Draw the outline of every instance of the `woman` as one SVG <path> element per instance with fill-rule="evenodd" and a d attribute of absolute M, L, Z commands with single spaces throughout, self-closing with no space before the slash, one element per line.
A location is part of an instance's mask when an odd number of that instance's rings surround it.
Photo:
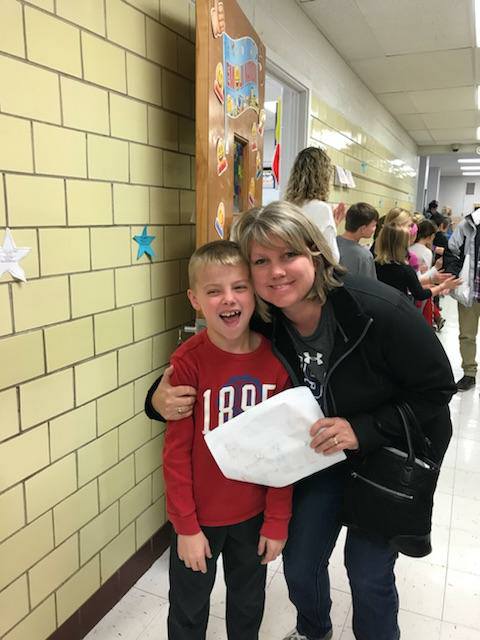
<path fill-rule="evenodd" d="M 451 424 L 447 405 L 455 389 L 449 362 L 439 342 L 415 309 L 400 293 L 373 280 L 341 275 L 323 236 L 295 205 L 285 202 L 274 202 L 263 208 L 251 210 L 242 215 L 236 227 L 237 237 L 243 253 L 249 260 L 261 318 L 254 327 L 271 339 L 274 351 L 287 368 L 295 385 L 307 385 L 312 389 L 327 418 L 317 421 L 311 428 L 311 446 L 319 453 L 327 454 L 342 450 L 353 456 L 361 456 L 386 444 L 396 443 L 402 429 L 394 404 L 402 401 L 408 402 L 433 444 L 436 459 L 442 459 L 451 436 Z M 284 570 L 290 597 L 297 609 L 297 625 L 285 640 L 314 640 L 331 638 L 332 632 L 328 562 L 340 530 L 339 515 L 349 463 L 341 463 L 301 481 L 295 486 L 293 516 L 284 557 Z M 353 597 L 353 629 L 357 640 L 398 640 L 398 597 L 395 585 L 394 566 L 397 555 L 389 547 L 348 531 L 345 549 L 345 560 Z M 189 387 L 172 388 L 168 383 L 169 369 L 160 386 L 156 381 L 147 395 L 146 407 L 149 417 L 160 419 L 159 411 L 168 419 L 190 414 L 196 391 Z M 411 367 L 411 353 L 418 354 L 417 366 Z"/>
<path fill-rule="evenodd" d="M 337 234 L 337 225 L 345 218 L 346 208 L 344 203 L 339 203 L 334 212 L 327 202 L 329 194 L 333 168 L 330 158 L 323 149 L 315 147 L 308 147 L 299 152 L 296 158 L 290 174 L 285 199 L 301 208 L 304 213 L 320 230 L 324 236 L 336 262 L 339 262 L 339 251 L 336 238 Z"/>

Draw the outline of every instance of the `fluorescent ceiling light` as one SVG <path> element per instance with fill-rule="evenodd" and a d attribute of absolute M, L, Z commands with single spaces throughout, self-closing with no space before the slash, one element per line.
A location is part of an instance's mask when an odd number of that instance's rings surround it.
<path fill-rule="evenodd" d="M 476 95 L 477 99 L 477 109 L 480 110 L 480 85 L 477 85 Z"/>
<path fill-rule="evenodd" d="M 475 33 L 476 47 L 480 47 L 480 0 L 475 0 L 474 4 L 475 22 Z"/>
<path fill-rule="evenodd" d="M 477 140 L 480 140 L 480 126 L 476 128 L 476 134 Z M 479 1 L 480 3 L 480 0 Z"/>
<path fill-rule="evenodd" d="M 477 165 L 473 165 L 466 167 L 461 168 L 462 172 L 475 171 L 480 171 L 480 163 L 477 167 Z"/>
<path fill-rule="evenodd" d="M 473 158 L 471 159 L 458 159 L 458 162 L 463 164 L 464 163 L 466 164 L 471 163 L 469 164 L 479 163 L 480 161 L 478 158 Z"/>
<path fill-rule="evenodd" d="M 466 173 L 462 173 L 462 176 L 468 177 L 469 176 L 480 176 L 480 172 L 464 172 Z"/>

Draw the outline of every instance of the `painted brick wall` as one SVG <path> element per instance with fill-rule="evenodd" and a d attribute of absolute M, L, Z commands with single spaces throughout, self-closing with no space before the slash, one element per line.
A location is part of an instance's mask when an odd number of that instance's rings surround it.
<path fill-rule="evenodd" d="M 192 313 L 185 297 L 186 263 L 194 244 L 194 5 L 186 0 L 0 0 L 0 243 L 6 226 L 11 228 L 16 245 L 32 247 L 23 264 L 29 281 L 24 285 L 4 275 L 0 281 L 0 636 L 7 640 L 45 640 L 165 522 L 165 511 L 161 464 L 162 426 L 147 419 L 142 411 L 146 389 L 166 364 L 177 339 L 178 327 L 190 322 Z M 155 260 L 136 259 L 137 246 L 132 239 L 146 224 L 154 236 Z"/>

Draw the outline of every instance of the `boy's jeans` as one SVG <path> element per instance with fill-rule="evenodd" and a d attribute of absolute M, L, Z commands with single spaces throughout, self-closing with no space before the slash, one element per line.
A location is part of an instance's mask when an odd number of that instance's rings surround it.
<path fill-rule="evenodd" d="M 293 517 L 290 524 L 289 538 L 284 553 L 284 571 L 288 586 L 290 599 L 297 609 L 297 631 L 311 640 L 318 640 L 324 637 L 332 627 L 330 616 L 331 603 L 328 570 L 328 562 L 340 531 L 338 518 L 347 470 L 346 463 L 341 463 L 301 482 L 295 487 L 293 502 Z M 353 598 L 353 630 L 357 640 L 398 640 L 400 631 L 397 624 L 398 598 L 393 570 L 397 555 L 385 545 L 374 543 L 349 531 L 345 547 L 345 560 Z"/>

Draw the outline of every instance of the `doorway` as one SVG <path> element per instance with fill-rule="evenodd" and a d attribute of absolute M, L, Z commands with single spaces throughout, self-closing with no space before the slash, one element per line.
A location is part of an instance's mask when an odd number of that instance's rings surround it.
<path fill-rule="evenodd" d="M 288 178 L 297 153 L 306 146 L 308 137 L 308 106 L 309 102 L 308 89 L 293 79 L 282 70 L 271 62 L 267 61 L 265 85 L 265 101 L 264 105 L 266 117 L 265 124 L 263 166 L 263 186 L 262 201 L 263 205 L 283 197 L 288 183 Z"/>

